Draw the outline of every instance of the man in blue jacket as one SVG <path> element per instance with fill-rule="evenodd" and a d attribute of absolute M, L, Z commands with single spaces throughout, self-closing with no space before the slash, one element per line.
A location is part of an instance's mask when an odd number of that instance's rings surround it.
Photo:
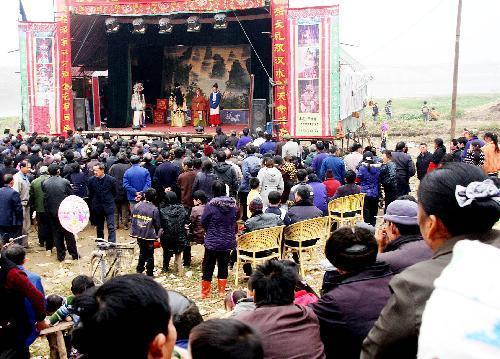
<path fill-rule="evenodd" d="M 133 155 L 130 160 L 132 167 L 127 170 L 124 175 L 123 180 L 123 186 L 126 192 L 128 200 L 132 208 L 137 202 L 137 197 L 142 195 L 147 189 L 151 187 L 151 178 L 150 174 L 148 170 L 140 166 L 140 156 Z"/>
<path fill-rule="evenodd" d="M 330 169 L 332 171 L 334 178 L 344 185 L 345 171 L 345 164 L 343 160 L 337 156 L 337 150 L 338 152 L 337 146 L 333 145 L 330 148 L 330 155 L 323 160 L 321 165 L 319 178 L 324 181 L 325 177 L 326 171 Z"/>
<path fill-rule="evenodd" d="M 112 242 L 116 242 L 115 220 L 114 212 L 116 193 L 116 179 L 113 177 L 105 173 L 105 166 L 102 162 L 93 167 L 94 176 L 89 179 L 88 187 L 89 189 L 89 199 L 93 221 L 96 226 L 98 238 L 104 238 L 104 221 L 106 221 L 108 229 L 108 241 Z"/>
<path fill-rule="evenodd" d="M 0 188 L 0 240 L 4 240 L 6 241 L 21 235 L 21 232 L 23 220 L 23 209 L 19 193 L 15 191 L 12 187 L 14 183 L 13 174 L 6 174 L 4 177 L 4 187 Z"/>

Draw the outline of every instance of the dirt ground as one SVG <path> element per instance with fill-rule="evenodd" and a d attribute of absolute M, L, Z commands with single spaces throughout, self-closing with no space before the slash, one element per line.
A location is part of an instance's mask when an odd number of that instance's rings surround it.
<path fill-rule="evenodd" d="M 70 282 L 77 274 L 90 274 L 90 256 L 95 247 L 95 227 L 88 226 L 80 235 L 77 244 L 81 258 L 78 262 L 70 260 L 61 263 L 57 261 L 55 253 L 48 257 L 44 249 L 38 246 L 36 228 L 32 228 L 29 238 L 30 247 L 28 251 L 26 268 L 42 276 L 46 295 L 52 294 L 69 295 Z M 205 318 L 219 317 L 225 314 L 223 300 L 215 294 L 216 288 L 213 288 L 212 297 L 202 301 L 200 297 L 201 264 L 203 252 L 203 246 L 197 245 L 193 247 L 193 254 L 192 267 L 186 268 L 182 276 L 175 273 L 160 273 L 162 262 L 161 249 L 155 249 L 155 279 L 167 289 L 182 292 L 196 302 Z M 449 138 L 448 129 L 449 124 L 446 120 L 428 123 L 397 123 L 391 124 L 393 134 L 396 128 L 402 129 L 399 134 L 389 135 L 389 148 L 394 147 L 395 143 L 401 140 L 406 140 L 410 148 L 410 154 L 415 157 L 418 153 L 418 143 L 423 142 L 431 143 L 435 137 Z M 481 132 L 488 131 L 500 131 L 500 104 L 490 104 L 467 112 L 457 123 L 457 137 L 461 135 L 461 129 L 468 127 L 478 128 Z M 318 255 L 306 272 L 305 280 L 319 293 L 323 272 L 319 263 L 323 257 Z M 48 354 L 48 347 L 46 339 L 39 339 L 30 347 L 34 358 L 45 358 Z M 117 232 L 117 242 L 127 242 L 131 240 L 127 231 L 120 228 Z M 137 262 L 138 252 L 138 247 L 135 253 L 133 262 L 128 271 L 132 273 Z M 228 286 L 234 289 L 234 271 L 230 271 Z M 378 130 L 376 124 L 372 124 L 368 127 L 375 135 Z M 418 181 L 412 179 L 413 195 L 418 185 Z M 381 138 L 373 137 L 372 142 L 378 146 Z M 240 282 L 239 288 L 245 289 L 247 282 Z"/>

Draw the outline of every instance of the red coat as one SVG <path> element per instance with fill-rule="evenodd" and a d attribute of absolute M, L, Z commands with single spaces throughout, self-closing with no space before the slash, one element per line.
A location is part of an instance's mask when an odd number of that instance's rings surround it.
<path fill-rule="evenodd" d="M 328 199 L 334 196 L 337 190 L 341 185 L 341 183 L 337 180 L 333 178 L 328 178 L 330 179 L 326 179 L 323 183 L 326 187 Z"/>

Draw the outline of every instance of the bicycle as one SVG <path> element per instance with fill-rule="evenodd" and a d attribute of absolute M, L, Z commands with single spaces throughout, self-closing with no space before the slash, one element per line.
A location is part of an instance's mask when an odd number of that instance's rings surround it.
<path fill-rule="evenodd" d="M 109 242 L 103 239 L 98 238 L 94 241 L 96 242 L 97 250 L 93 251 L 91 256 L 90 275 L 94 280 L 97 286 L 129 269 L 134 257 L 135 245 L 135 241 L 127 243 L 119 243 Z"/>

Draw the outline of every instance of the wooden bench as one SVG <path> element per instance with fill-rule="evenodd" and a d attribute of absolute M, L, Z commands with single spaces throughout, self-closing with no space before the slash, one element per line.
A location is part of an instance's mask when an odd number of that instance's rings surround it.
<path fill-rule="evenodd" d="M 67 352 L 63 332 L 67 331 L 73 327 L 73 322 L 62 322 L 48 328 L 44 329 L 40 333 L 40 337 L 47 336 L 50 348 L 50 359 L 57 359 L 55 358 L 63 359 L 68 359 Z"/>

